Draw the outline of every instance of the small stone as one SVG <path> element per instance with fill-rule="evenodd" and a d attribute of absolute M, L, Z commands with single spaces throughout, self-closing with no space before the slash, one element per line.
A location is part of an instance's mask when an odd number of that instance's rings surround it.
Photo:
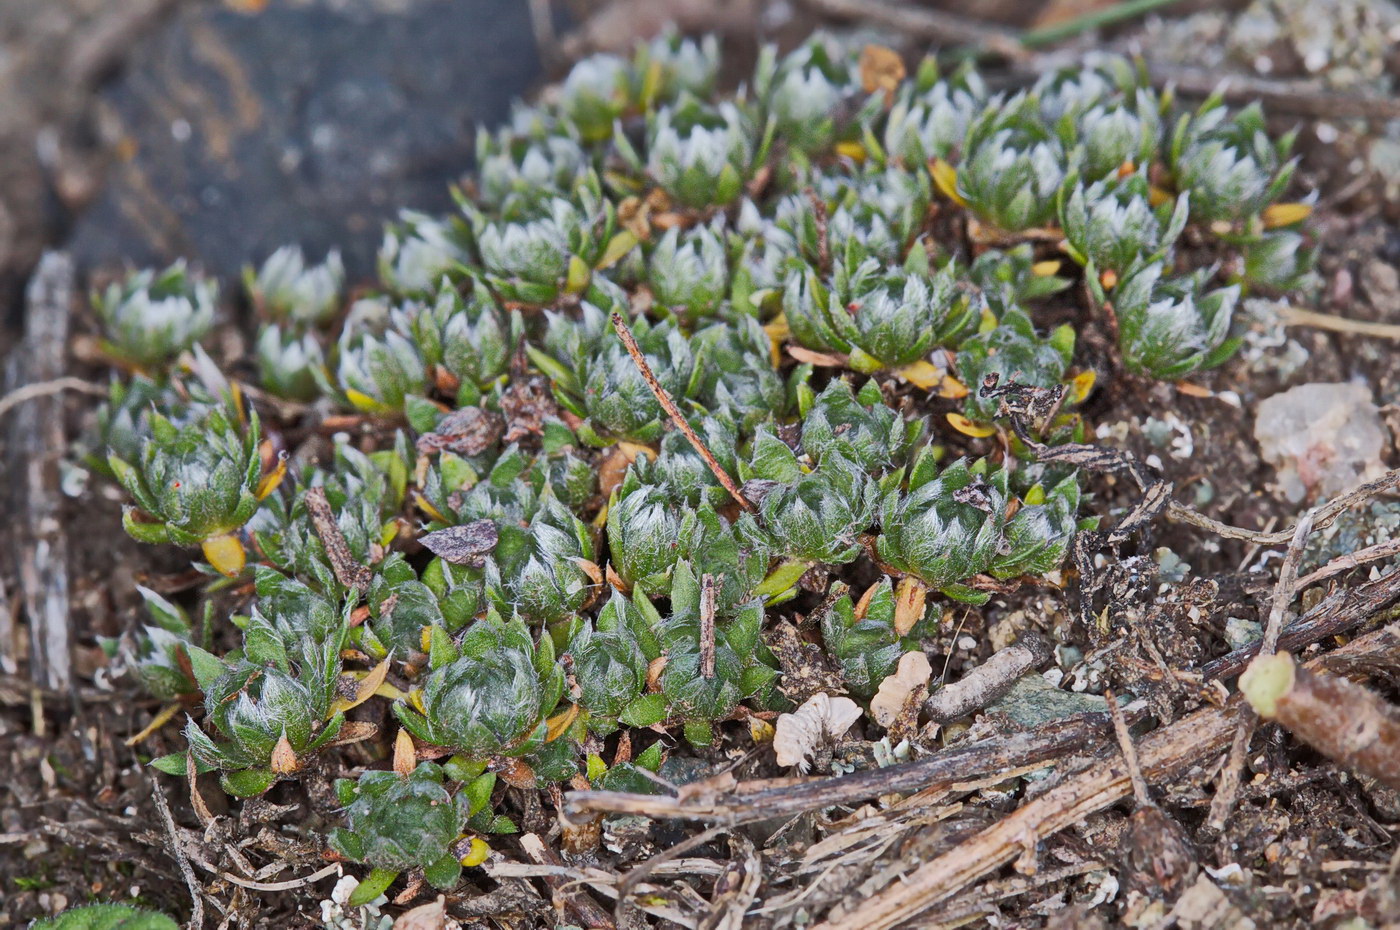
<path fill-rule="evenodd" d="M 1278 481 L 1289 501 L 1297 503 L 1309 496 L 1333 497 L 1361 481 L 1379 476 L 1385 470 L 1380 455 L 1388 440 L 1369 387 L 1356 383 L 1309 383 L 1267 398 L 1259 406 L 1254 432 L 1262 457 L 1278 468 Z"/>
<path fill-rule="evenodd" d="M 1256 641 L 1262 637 L 1263 627 L 1257 622 L 1232 616 L 1227 619 L 1225 626 L 1225 637 L 1232 649 L 1240 649 Z"/>

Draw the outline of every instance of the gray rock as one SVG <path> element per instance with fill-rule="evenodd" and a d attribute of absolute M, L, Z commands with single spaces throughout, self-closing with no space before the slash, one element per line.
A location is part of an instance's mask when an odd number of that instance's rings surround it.
<path fill-rule="evenodd" d="M 161 263 L 186 254 L 217 275 L 234 275 L 246 261 L 259 262 L 279 245 L 299 242 L 316 261 L 331 247 L 341 248 L 352 283 L 372 274 L 383 222 L 405 207 L 442 212 L 452 209 L 448 186 L 470 169 L 475 128 L 504 122 L 511 99 L 526 94 L 541 73 L 526 4 L 510 0 L 276 0 L 259 14 L 243 14 L 212 3 L 181 7 L 166 27 L 137 44 L 122 75 L 104 92 L 104 132 L 126 158 L 114 161 L 106 190 L 74 228 L 71 250 L 86 268 Z"/>
<path fill-rule="evenodd" d="M 1389 439 L 1368 386 L 1352 383 L 1309 383 L 1268 398 L 1259 404 L 1254 432 L 1262 457 L 1278 469 L 1278 482 L 1289 500 L 1296 503 L 1311 495 L 1331 497 L 1364 480 L 1376 477 L 1385 470 L 1380 455 Z"/>

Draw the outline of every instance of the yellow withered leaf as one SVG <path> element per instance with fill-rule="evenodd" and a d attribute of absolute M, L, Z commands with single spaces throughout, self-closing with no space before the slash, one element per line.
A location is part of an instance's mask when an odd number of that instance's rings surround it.
<path fill-rule="evenodd" d="M 576 556 L 573 560 L 575 564 L 585 572 L 593 583 L 600 586 L 604 583 L 604 574 L 602 568 L 593 561 Z"/>
<path fill-rule="evenodd" d="M 1050 259 L 1034 263 L 1032 267 L 1032 271 L 1034 275 L 1042 277 L 1049 277 L 1053 276 L 1059 272 L 1062 266 L 1061 261 L 1056 259 Z"/>
<path fill-rule="evenodd" d="M 373 692 L 374 696 L 382 697 L 392 701 L 406 698 L 407 694 L 388 682 L 383 682 Z"/>
<path fill-rule="evenodd" d="M 483 864 L 492 852 L 488 843 L 479 837 L 471 837 L 467 853 L 462 855 L 459 860 L 462 867 L 474 867 Z"/>
<path fill-rule="evenodd" d="M 882 585 L 880 580 L 871 584 L 862 595 L 859 599 L 854 608 L 854 616 L 856 620 L 863 620 L 865 617 L 872 599 Z"/>
<path fill-rule="evenodd" d="M 647 446 L 620 440 L 612 446 L 604 457 L 598 469 L 600 493 L 606 498 L 621 484 L 628 467 L 634 463 L 638 456 L 644 456 L 651 461 L 657 457 L 657 451 Z M 600 519 L 606 520 L 606 514 Z"/>
<path fill-rule="evenodd" d="M 126 740 L 124 745 L 131 747 L 139 744 L 152 735 L 173 718 L 183 705 L 178 702 L 166 706 L 160 710 L 146 727 Z"/>
<path fill-rule="evenodd" d="M 636 234 L 630 230 L 624 229 L 613 236 L 596 266 L 598 270 L 606 269 L 617 263 L 637 245 L 639 240 Z"/>
<path fill-rule="evenodd" d="M 588 285 L 591 278 L 590 270 L 584 261 L 577 255 L 572 255 L 569 260 L 564 289 L 566 293 L 573 295 L 582 293 Z"/>
<path fill-rule="evenodd" d="M 949 412 L 946 416 L 948 422 L 959 432 L 973 438 L 984 438 L 996 434 L 996 427 L 976 424 L 965 416 L 955 412 Z"/>
<path fill-rule="evenodd" d="M 774 725 L 754 715 L 750 715 L 746 721 L 749 727 L 751 738 L 755 744 L 771 743 L 775 734 L 775 729 Z"/>
<path fill-rule="evenodd" d="M 1311 214 L 1313 207 L 1308 204 L 1297 202 L 1273 204 L 1265 208 L 1262 213 L 1263 226 L 1268 229 L 1294 225 L 1308 218 Z"/>
<path fill-rule="evenodd" d="M 359 680 L 356 686 L 356 693 L 353 699 L 337 698 L 331 705 L 328 716 L 338 713 L 342 713 L 360 705 L 376 694 L 384 684 L 389 666 L 389 660 L 387 657 Z M 396 697 L 402 693 L 394 689 Z"/>
<path fill-rule="evenodd" d="M 1091 392 L 1096 382 L 1096 372 L 1091 369 L 1080 373 L 1073 378 L 1070 383 L 1071 389 L 1071 400 L 1076 404 L 1083 402 Z"/>
<path fill-rule="evenodd" d="M 900 636 L 907 635 L 914 626 L 924 615 L 928 590 L 922 582 L 912 576 L 905 576 L 900 582 L 895 591 L 895 613 L 893 623 L 896 633 Z"/>
<path fill-rule="evenodd" d="M 353 388 L 346 388 L 345 393 L 347 398 L 354 407 L 361 412 L 373 415 L 383 414 L 390 412 L 390 408 L 368 395 Z"/>
<path fill-rule="evenodd" d="M 936 158 L 929 164 L 929 170 L 935 186 L 946 196 L 961 206 L 967 207 L 966 199 L 957 191 L 957 173 L 955 168 L 943 158 Z"/>
<path fill-rule="evenodd" d="M 920 389 L 929 390 L 940 384 L 943 374 L 941 370 L 926 360 L 921 360 L 896 369 L 896 374 Z"/>
<path fill-rule="evenodd" d="M 246 562 L 246 553 L 240 540 L 234 534 L 225 534 L 205 539 L 200 546 L 208 563 L 226 577 L 236 577 L 242 572 Z"/>
<path fill-rule="evenodd" d="M 454 521 L 449 520 L 418 491 L 413 491 L 414 503 L 425 513 L 433 519 L 445 524 L 450 524 Z"/>
<path fill-rule="evenodd" d="M 552 742 L 565 734 L 579 716 L 579 708 L 577 704 L 569 704 L 566 709 L 547 719 L 546 723 L 547 729 L 546 742 Z"/>
<path fill-rule="evenodd" d="M 963 382 L 949 374 L 944 374 L 939 386 L 938 395 L 943 398 L 956 400 L 966 398 L 971 391 Z"/>
<path fill-rule="evenodd" d="M 273 470 L 261 478 L 256 490 L 256 496 L 258 500 L 263 500 L 279 487 L 287 472 L 287 456 L 285 450 L 278 455 L 277 463 Z"/>
<path fill-rule="evenodd" d="M 811 350 L 796 344 L 787 346 L 787 353 L 798 361 L 811 364 L 820 367 L 844 367 L 849 360 L 846 356 L 834 353 L 824 353 Z"/>
<path fill-rule="evenodd" d="M 781 363 L 781 346 L 791 335 L 790 327 L 784 313 L 780 313 L 762 327 L 771 341 L 771 355 L 773 367 L 778 368 Z"/>
<path fill-rule="evenodd" d="M 853 141 L 838 142 L 835 146 L 835 150 L 838 156 L 848 158 L 858 163 L 863 163 L 867 158 L 867 153 L 865 147 L 859 142 Z"/>

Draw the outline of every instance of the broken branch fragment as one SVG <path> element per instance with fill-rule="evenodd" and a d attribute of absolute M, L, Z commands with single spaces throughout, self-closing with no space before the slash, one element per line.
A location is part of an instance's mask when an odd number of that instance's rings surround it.
<path fill-rule="evenodd" d="M 1042 637 L 1028 634 L 1021 637 L 1019 641 L 996 652 L 990 658 L 953 684 L 945 686 L 929 696 L 923 708 L 934 723 L 946 724 L 975 711 L 997 700 L 1010 690 L 1016 681 L 1048 660 L 1051 652 L 1049 643 Z"/>
<path fill-rule="evenodd" d="M 494 550 L 499 538 L 499 531 L 495 521 L 490 519 L 481 519 L 465 525 L 453 526 L 424 535 L 420 540 L 427 549 L 447 562 L 458 565 L 482 567 L 486 557 Z"/>
<path fill-rule="evenodd" d="M 1337 676 L 1313 672 L 1298 666 L 1288 653 L 1257 658 L 1239 679 L 1241 692 L 1261 717 L 1282 724 L 1303 742 L 1347 768 L 1369 775 L 1394 788 L 1400 788 L 1400 710 L 1364 687 Z"/>

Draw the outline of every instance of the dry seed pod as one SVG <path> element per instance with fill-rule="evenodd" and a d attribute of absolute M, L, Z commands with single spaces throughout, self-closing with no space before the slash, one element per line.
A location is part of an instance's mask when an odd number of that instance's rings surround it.
<path fill-rule="evenodd" d="M 1281 723 L 1298 738 L 1346 768 L 1372 776 L 1388 786 L 1400 788 L 1400 711 L 1362 686 L 1335 676 L 1311 672 L 1295 663 L 1290 655 L 1283 653 L 1256 658 L 1240 678 L 1240 690 L 1261 717 Z"/>

